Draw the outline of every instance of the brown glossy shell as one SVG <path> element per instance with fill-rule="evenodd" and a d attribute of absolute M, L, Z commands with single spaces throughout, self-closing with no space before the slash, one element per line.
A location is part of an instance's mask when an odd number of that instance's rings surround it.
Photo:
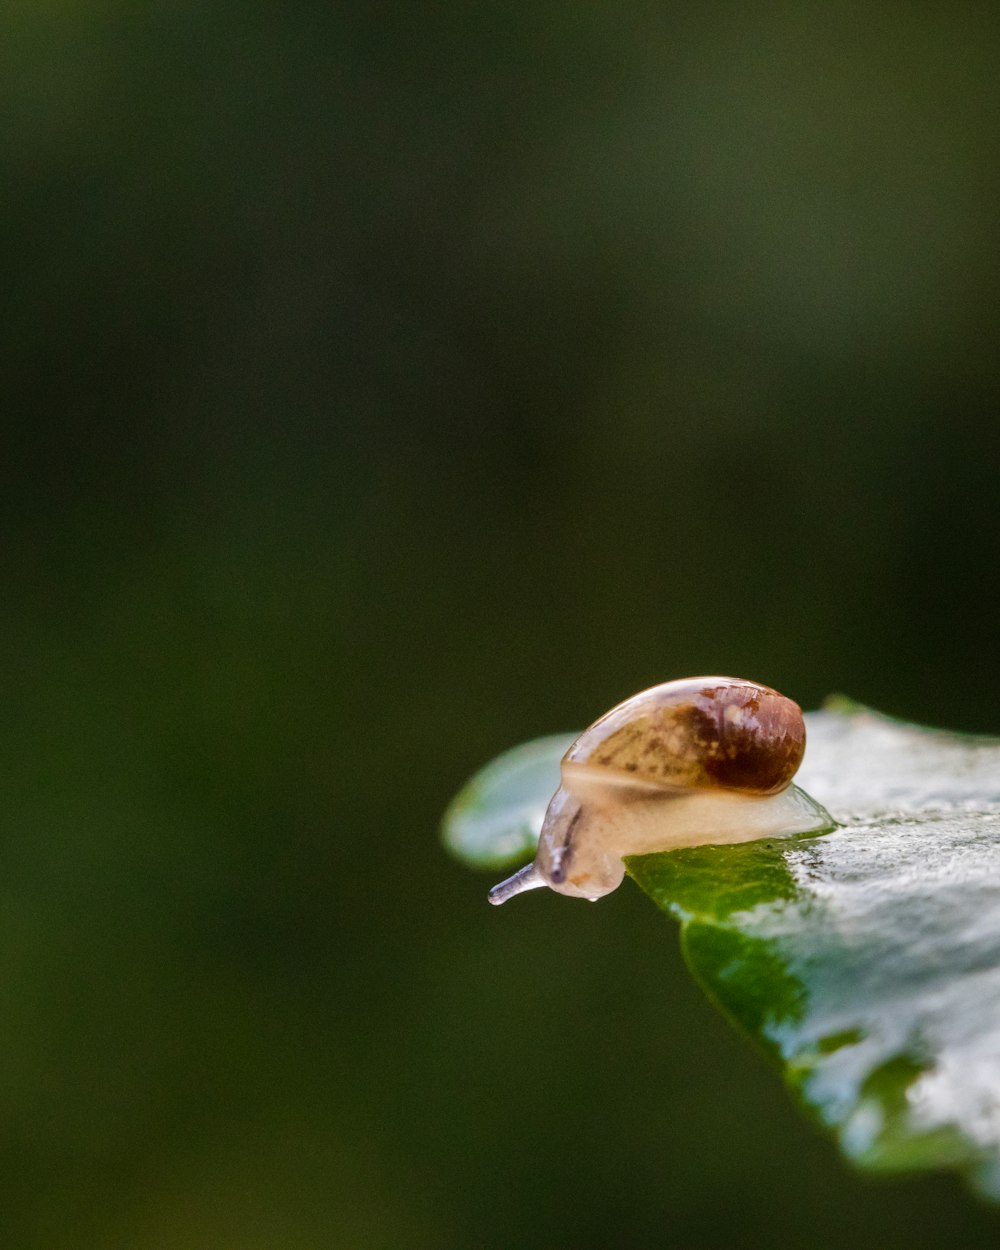
<path fill-rule="evenodd" d="M 762 795 L 776 793 L 789 785 L 802 760 L 805 747 L 805 728 L 800 706 L 774 690 L 746 680 L 721 677 L 704 677 L 665 683 L 636 695 L 607 713 L 580 736 L 564 757 L 564 765 L 605 768 L 621 774 L 621 778 L 664 787 L 718 788 Z"/>

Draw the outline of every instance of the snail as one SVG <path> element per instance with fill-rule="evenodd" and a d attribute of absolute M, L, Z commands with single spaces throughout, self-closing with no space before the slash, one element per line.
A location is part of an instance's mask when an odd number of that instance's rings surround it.
<path fill-rule="evenodd" d="M 546 810 L 535 861 L 490 890 L 489 901 L 498 905 L 527 890 L 545 886 L 564 894 L 594 901 L 616 889 L 625 875 L 624 857 L 708 843 L 732 843 L 830 828 L 834 822 L 820 805 L 791 784 L 805 751 L 805 725 L 799 705 L 772 689 L 747 680 L 724 677 L 700 677 L 669 682 L 644 690 L 613 708 L 580 735 L 561 759 L 561 784 Z"/>

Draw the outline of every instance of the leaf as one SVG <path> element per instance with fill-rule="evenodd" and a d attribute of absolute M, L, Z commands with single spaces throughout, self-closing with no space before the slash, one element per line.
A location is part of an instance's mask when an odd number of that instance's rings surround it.
<path fill-rule="evenodd" d="M 628 871 L 658 906 L 681 921 L 684 954 L 694 974 L 718 1005 L 777 1062 L 798 1099 L 835 1135 L 845 1156 L 861 1168 L 884 1171 L 947 1167 L 962 1171 L 984 1195 L 1000 1202 L 1000 740 L 930 731 L 891 720 L 839 698 L 807 717 L 809 745 L 797 782 L 832 813 L 841 827 L 825 834 L 724 846 L 709 845 L 629 860 Z M 490 838 L 503 847 L 501 810 L 491 806 L 494 794 L 504 796 L 506 819 L 516 819 L 524 859 L 531 854 L 524 829 L 537 826 L 544 803 L 541 788 L 557 781 L 557 739 L 548 739 L 500 758 L 462 793 L 475 795 L 474 856 L 462 838 L 449 838 L 454 851 L 470 862 L 486 863 Z M 505 760 L 517 764 L 517 786 L 501 777 Z"/>
<path fill-rule="evenodd" d="M 546 807 L 559 784 L 560 760 L 577 735 L 564 733 L 534 740 L 502 754 L 476 774 L 463 788 L 449 807 L 443 822 L 443 840 L 454 855 L 474 867 L 503 868 L 530 860 L 534 855 Z"/>
<path fill-rule="evenodd" d="M 658 905 L 681 920 L 685 958 L 710 995 L 782 1065 L 788 1083 L 836 1136 L 845 1155 L 860 1167 L 879 1170 L 957 1167 L 992 1199 L 1000 1195 L 1000 741 L 941 733 L 902 724 L 841 700 L 808 718 L 809 749 L 798 780 L 843 826 L 829 834 L 724 847 L 708 846 L 630 861 L 629 872 Z"/>

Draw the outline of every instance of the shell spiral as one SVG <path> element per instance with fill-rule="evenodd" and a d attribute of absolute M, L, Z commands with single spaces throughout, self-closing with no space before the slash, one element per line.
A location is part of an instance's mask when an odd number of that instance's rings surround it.
<path fill-rule="evenodd" d="M 584 732 L 566 754 L 564 764 L 612 770 L 626 779 L 655 786 L 734 790 L 759 795 L 775 794 L 789 785 L 802 760 L 805 748 L 805 724 L 798 704 L 774 690 L 746 680 L 729 678 L 697 678 L 666 683 L 641 692 L 612 709 Z"/>

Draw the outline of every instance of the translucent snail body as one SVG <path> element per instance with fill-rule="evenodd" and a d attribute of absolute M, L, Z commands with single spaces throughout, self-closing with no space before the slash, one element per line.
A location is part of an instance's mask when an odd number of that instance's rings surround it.
<path fill-rule="evenodd" d="M 750 681 L 723 677 L 701 677 L 662 684 L 633 696 L 600 718 L 573 743 L 561 762 L 561 784 L 546 810 L 535 861 L 490 891 L 490 901 L 497 905 L 524 891 L 546 885 L 562 894 L 594 900 L 616 889 L 624 877 L 623 857 L 707 843 L 730 843 L 818 830 L 832 824 L 827 812 L 791 783 L 805 751 L 805 726 L 799 705 L 773 690 Z"/>

